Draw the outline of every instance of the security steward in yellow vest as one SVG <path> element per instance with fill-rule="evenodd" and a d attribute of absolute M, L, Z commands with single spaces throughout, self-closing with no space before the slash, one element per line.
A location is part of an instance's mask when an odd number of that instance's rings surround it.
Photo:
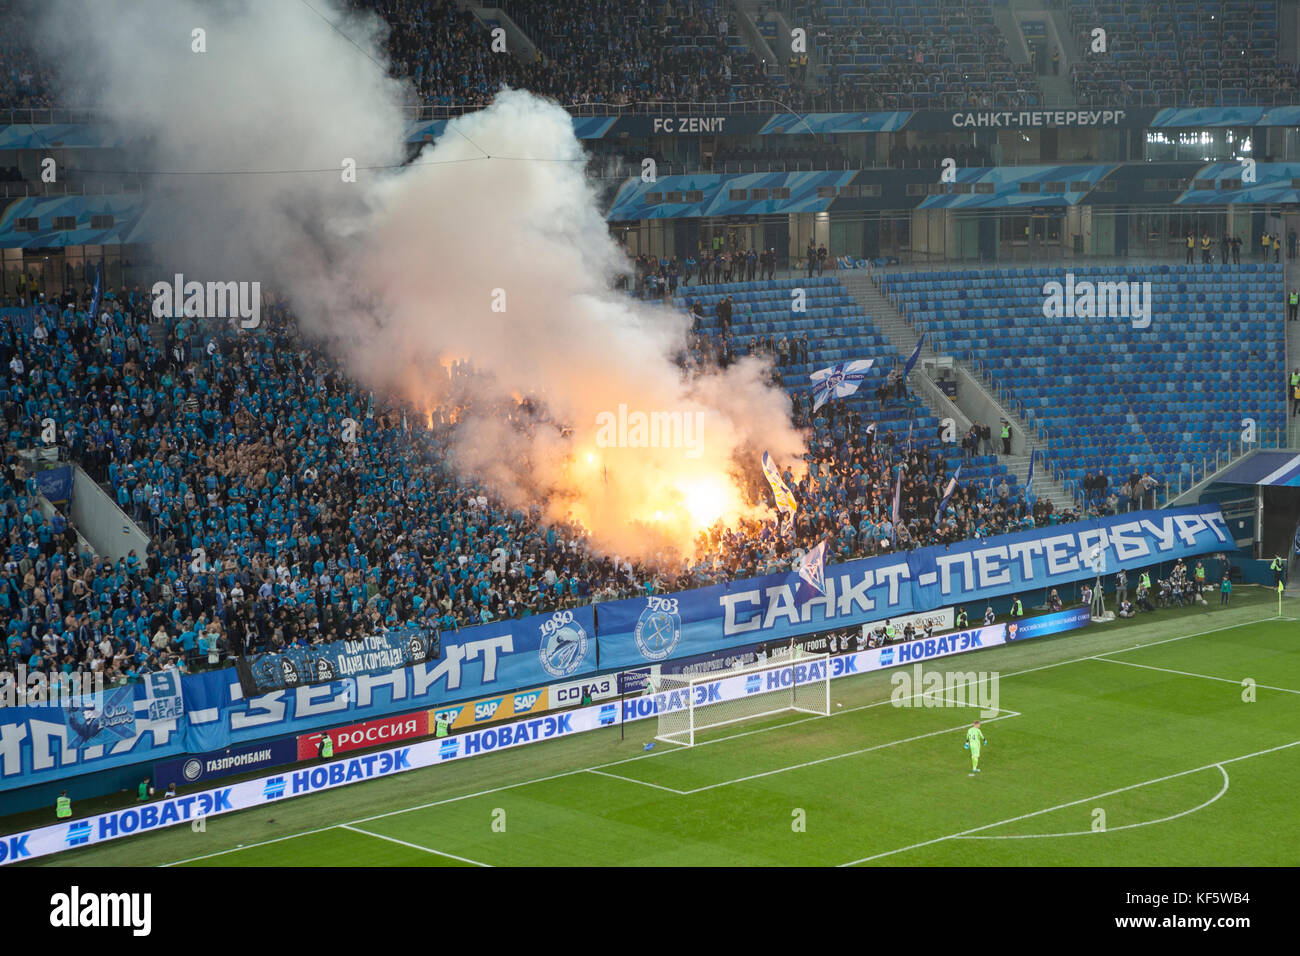
<path fill-rule="evenodd" d="M 71 802 L 67 795 L 67 791 L 63 789 L 56 801 L 56 816 L 60 819 L 72 817 L 72 811 Z"/>
<path fill-rule="evenodd" d="M 322 759 L 327 760 L 332 759 L 334 752 L 334 748 L 332 739 L 327 732 L 325 733 L 318 745 L 320 755 Z"/>
<path fill-rule="evenodd" d="M 1212 260 L 1211 253 L 1211 241 L 1208 235 L 1202 235 L 1201 242 L 1202 264 L 1210 264 Z"/>
<path fill-rule="evenodd" d="M 1297 310 L 1300 305 L 1300 292 L 1293 288 L 1288 296 L 1288 321 L 1295 321 L 1297 318 Z"/>

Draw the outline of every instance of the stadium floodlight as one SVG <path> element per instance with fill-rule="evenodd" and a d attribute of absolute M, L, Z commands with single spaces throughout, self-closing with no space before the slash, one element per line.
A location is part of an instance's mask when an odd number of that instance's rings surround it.
<path fill-rule="evenodd" d="M 780 658 L 709 673 L 705 675 L 661 674 L 657 690 L 661 695 L 656 740 L 692 748 L 700 731 L 742 721 L 793 711 L 825 716 L 830 714 L 830 683 L 831 659 L 828 653 L 813 653 L 797 648 L 780 654 Z"/>

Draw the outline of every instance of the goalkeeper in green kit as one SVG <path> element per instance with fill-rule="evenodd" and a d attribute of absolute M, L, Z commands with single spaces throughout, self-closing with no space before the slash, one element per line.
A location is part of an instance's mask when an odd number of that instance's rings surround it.
<path fill-rule="evenodd" d="M 979 763 L 981 747 L 988 742 L 980 729 L 980 720 L 976 720 L 971 728 L 967 730 L 965 749 L 970 750 L 972 765 L 971 776 L 980 772 Z"/>

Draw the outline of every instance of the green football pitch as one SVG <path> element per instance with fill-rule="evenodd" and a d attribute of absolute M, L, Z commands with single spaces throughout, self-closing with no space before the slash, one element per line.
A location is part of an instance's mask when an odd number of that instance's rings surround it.
<path fill-rule="evenodd" d="M 931 662 L 925 671 L 981 673 L 997 691 L 997 713 L 982 723 L 989 742 L 975 776 L 963 745 L 966 728 L 977 715 L 971 706 L 896 706 L 894 670 L 835 680 L 829 718 L 790 713 L 715 729 L 693 749 L 644 745 L 656 733 L 654 720 L 628 724 L 624 741 L 616 728 L 464 760 L 211 819 L 202 833 L 181 827 L 33 861 L 39 865 L 334 866 L 595 865 L 1089 865 L 1298 865 L 1300 832 L 1293 824 L 1300 785 L 1300 623 L 1255 596 L 1232 609 L 1179 609 Z"/>

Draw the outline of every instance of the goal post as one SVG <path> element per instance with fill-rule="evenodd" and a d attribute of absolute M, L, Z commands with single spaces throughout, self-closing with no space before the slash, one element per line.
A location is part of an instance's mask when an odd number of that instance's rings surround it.
<path fill-rule="evenodd" d="M 700 731 L 742 721 L 792 711 L 824 716 L 830 715 L 830 654 L 812 653 L 797 647 L 774 655 L 766 661 L 698 675 L 661 673 L 657 690 L 660 695 L 657 740 L 685 747 L 694 747 Z"/>

